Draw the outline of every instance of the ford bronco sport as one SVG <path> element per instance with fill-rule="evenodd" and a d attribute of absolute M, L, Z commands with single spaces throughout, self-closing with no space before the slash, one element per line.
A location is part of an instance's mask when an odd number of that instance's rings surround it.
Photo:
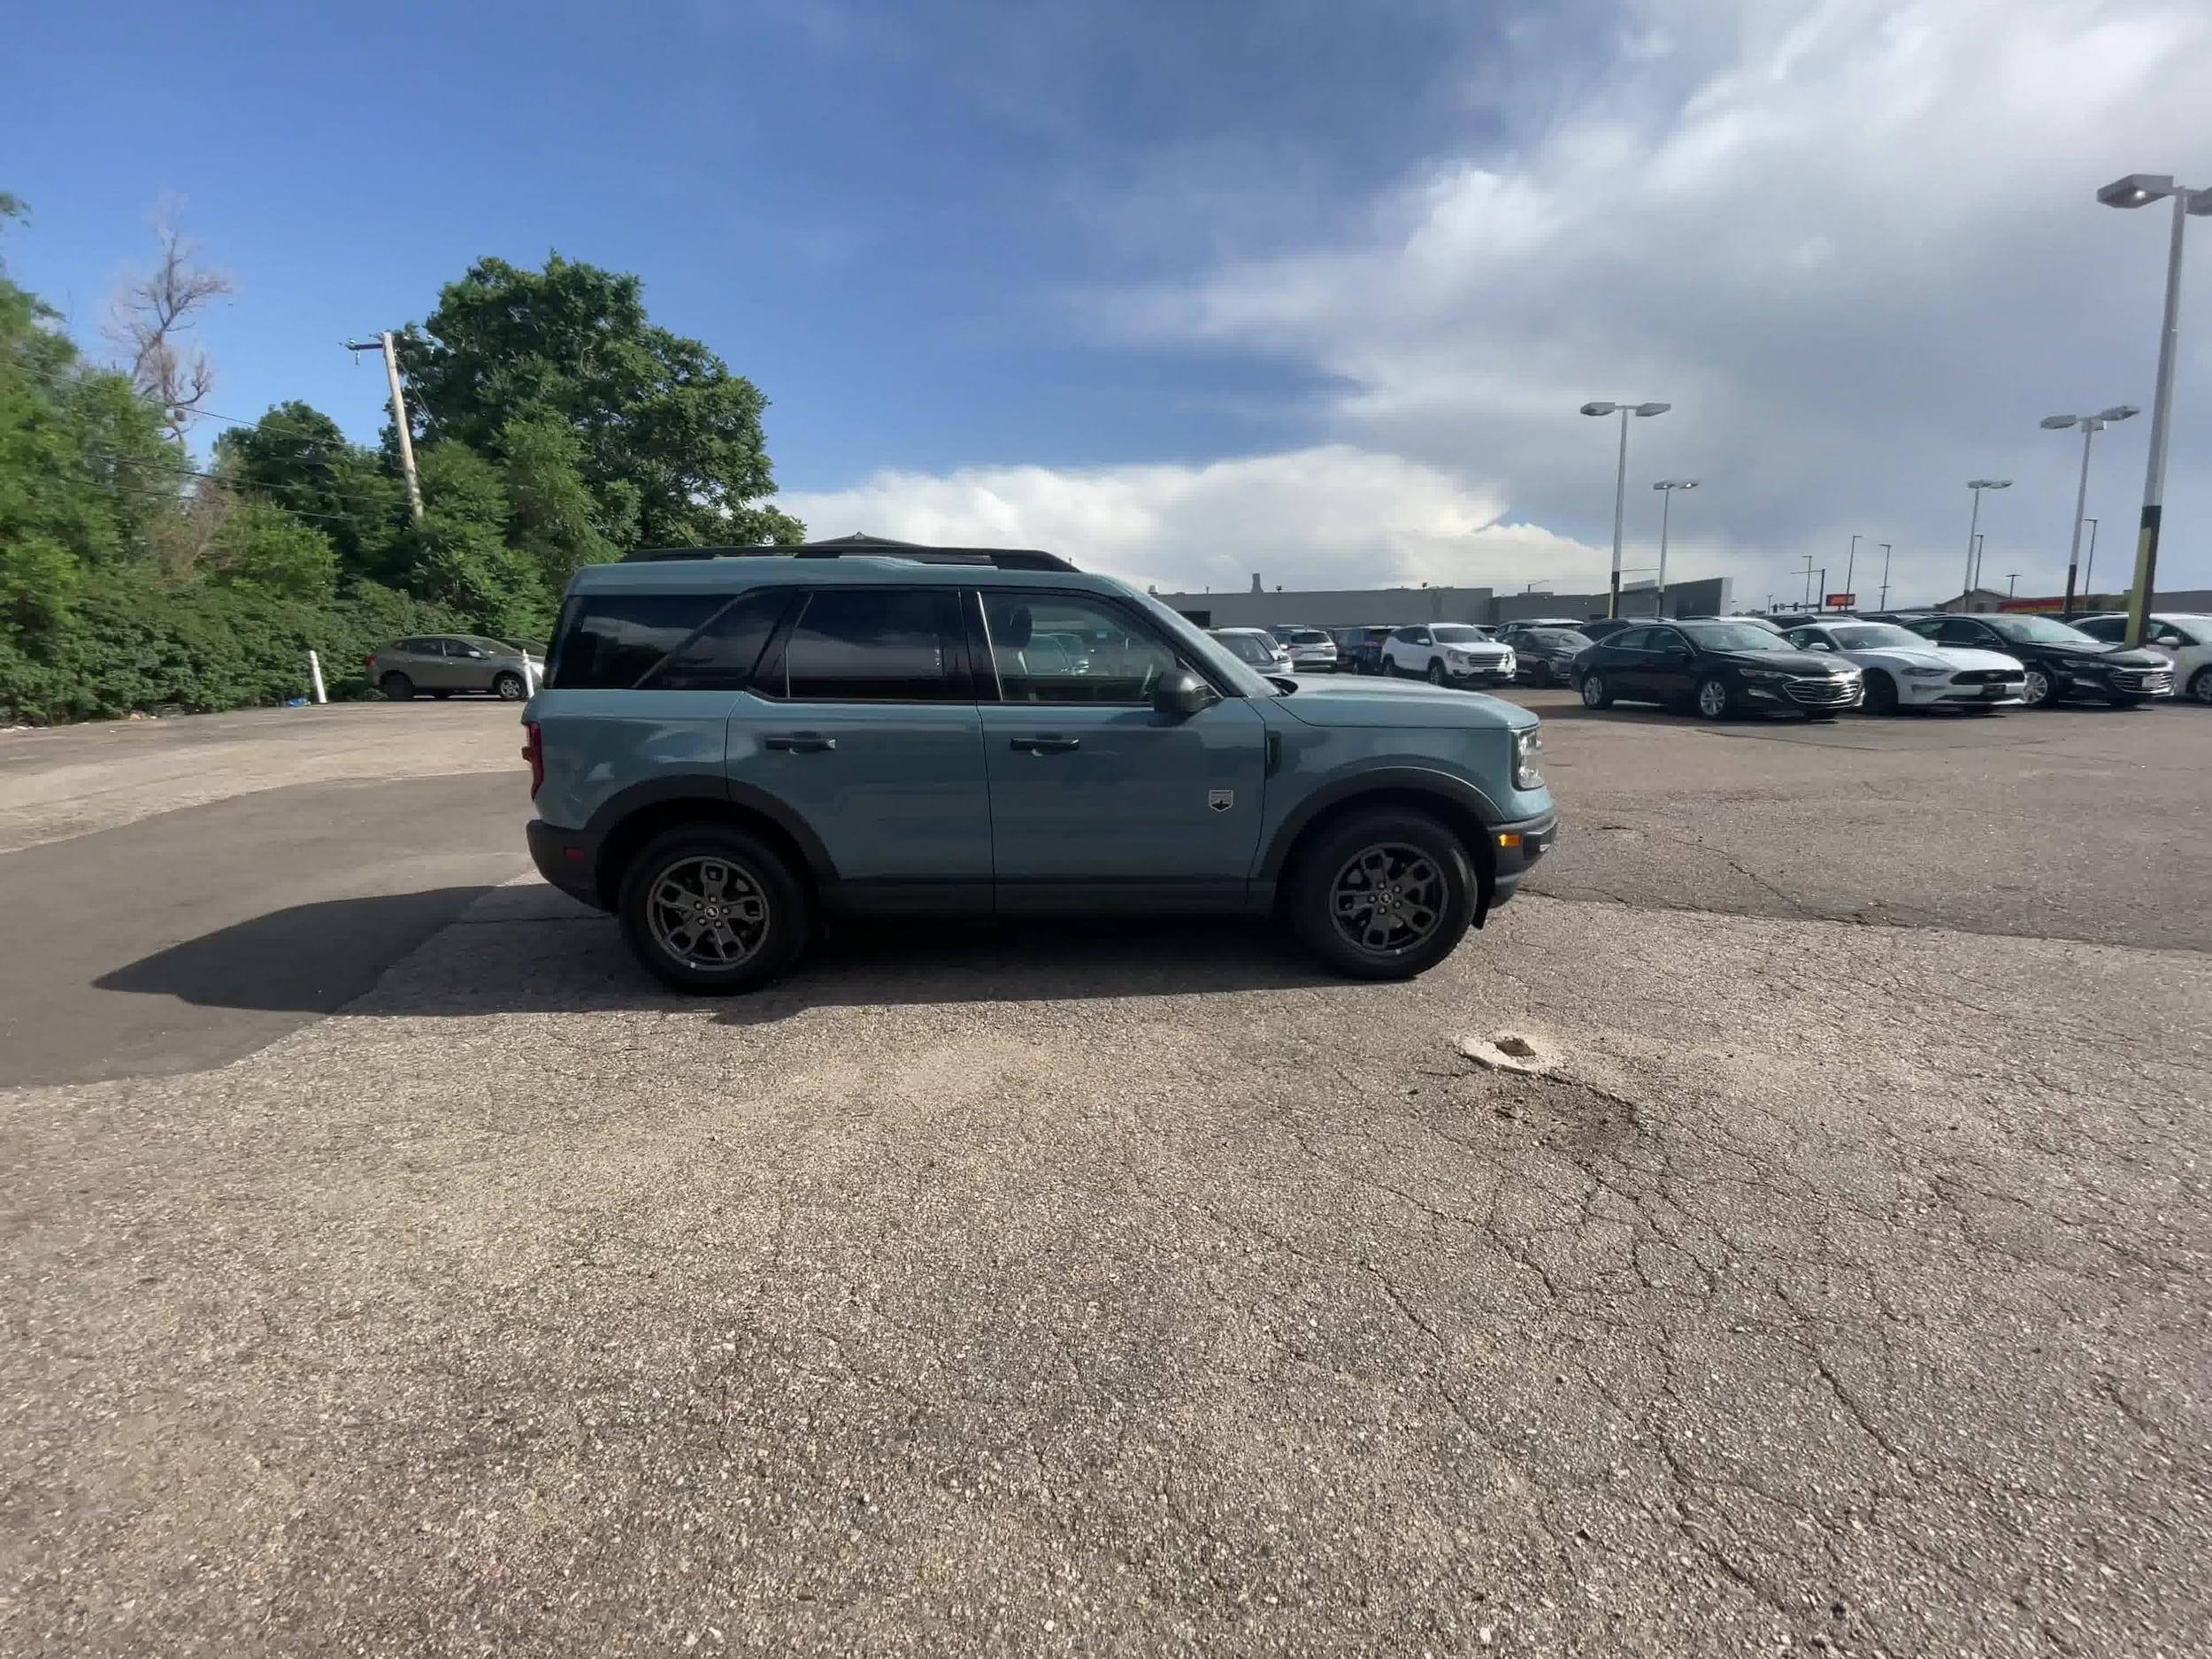
<path fill-rule="evenodd" d="M 646 554 L 581 571 L 570 584 L 542 689 L 523 710 L 537 817 L 527 826 L 533 859 L 549 882 L 618 918 L 628 944 L 649 971 L 682 990 L 719 994 L 757 987 L 793 964 L 824 913 L 1277 912 L 1338 972 L 1363 979 L 1409 978 L 1434 964 L 1507 898 L 1556 833 L 1535 716 L 1488 696 L 1369 680 L 1321 684 L 1263 676 L 1145 593 L 1045 553 L 873 544 L 868 551 L 737 548 Z"/>

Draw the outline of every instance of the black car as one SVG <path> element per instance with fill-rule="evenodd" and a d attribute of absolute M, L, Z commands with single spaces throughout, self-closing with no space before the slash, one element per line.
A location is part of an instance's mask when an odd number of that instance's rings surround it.
<path fill-rule="evenodd" d="M 1504 638 L 1515 649 L 1517 659 L 1516 680 L 1542 687 L 1563 685 L 1572 680 L 1572 664 L 1580 653 L 1595 641 L 1578 629 L 1563 627 L 1517 628 Z"/>
<path fill-rule="evenodd" d="M 1590 646 L 1576 658 L 1571 669 L 1585 707 L 1602 710 L 1617 699 L 1691 708 L 1707 719 L 1722 719 L 1733 713 L 1793 710 L 1824 721 L 1860 703 L 1863 688 L 1861 671 L 1833 657 L 1797 649 L 1763 626 L 1735 621 L 1680 621 L 1632 626 Z"/>
<path fill-rule="evenodd" d="M 2002 652 L 2019 660 L 2026 672 L 2021 696 L 2028 707 L 2039 707 L 2059 702 L 2101 702 L 2116 707 L 2130 707 L 2173 693 L 2172 663 L 2154 651 L 2118 648 L 2046 616 L 2024 614 L 1936 614 L 1909 619 L 1902 625 L 1938 643 Z"/>
<path fill-rule="evenodd" d="M 1381 672 L 1381 647 L 1394 630 L 1387 625 L 1335 629 L 1333 635 L 1339 648 L 1340 670 L 1369 674 Z"/>
<path fill-rule="evenodd" d="M 1609 618 L 1594 619 L 1580 625 L 1579 631 L 1594 641 L 1599 641 L 1611 634 L 1639 625 L 1636 618 Z"/>

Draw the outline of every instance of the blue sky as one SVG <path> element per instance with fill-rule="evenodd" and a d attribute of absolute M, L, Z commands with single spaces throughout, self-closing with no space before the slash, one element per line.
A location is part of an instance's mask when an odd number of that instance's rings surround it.
<path fill-rule="evenodd" d="M 2094 185 L 2130 169 L 2212 170 L 2193 85 L 2212 77 L 2212 26 L 2190 4 L 2001 0 L 1479 6 L 1421 0 L 1349 3 L 689 5 L 685 6 L 223 7 L 185 26 L 152 7 L 50 8 L 11 20 L 17 96 L 0 111 L 0 183 L 33 206 L 4 253 L 88 342 L 165 196 L 238 290 L 205 328 L 226 414 L 301 396 L 367 437 L 382 419 L 380 376 L 339 349 L 340 337 L 424 317 L 439 285 L 488 252 L 533 264 L 549 249 L 642 274 L 655 319 L 704 339 L 769 395 L 771 445 L 784 490 L 817 528 L 1036 542 L 1163 582 L 1433 580 L 1601 582 L 1611 510 L 1610 442 L 1572 410 L 1587 396 L 1667 397 L 1677 411 L 1638 430 L 1630 565 L 1649 563 L 1650 477 L 1701 476 L 1677 523 L 1676 570 L 1728 569 L 1761 600 L 1806 553 L 1839 565 L 1849 533 L 1896 545 L 1908 597 L 1955 588 L 1970 473 L 2019 477 L 1986 519 L 1992 570 L 2047 583 L 2062 563 L 2073 450 L 2034 425 L 2053 410 L 2149 401 L 2161 227 L 2093 207 Z M 2193 333 L 2174 450 L 2170 570 L 2212 584 L 2211 245 L 2193 267 Z M 2140 488 L 2142 419 L 2103 439 L 2093 503 L 2116 563 Z M 1912 176 L 1935 156 L 1955 180 L 1932 191 Z"/>

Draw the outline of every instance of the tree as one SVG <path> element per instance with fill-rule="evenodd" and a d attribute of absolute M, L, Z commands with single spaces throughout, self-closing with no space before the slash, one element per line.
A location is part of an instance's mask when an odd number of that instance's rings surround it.
<path fill-rule="evenodd" d="M 403 488 L 376 450 L 348 442 L 333 419 L 303 402 L 289 401 L 269 409 L 253 426 L 229 429 L 216 442 L 217 470 L 249 494 L 257 494 L 310 520 L 328 536 L 343 578 L 398 582 L 397 544 L 405 518 Z"/>
<path fill-rule="evenodd" d="M 462 612 L 477 626 L 495 635 L 542 637 L 553 607 L 530 555 L 508 545 L 505 532 L 511 511 L 498 468 L 458 441 L 443 441 L 419 450 L 417 462 L 426 509 L 421 525 L 411 527 L 403 540 L 409 586 L 419 596 Z"/>
<path fill-rule="evenodd" d="M 333 599 L 339 565 L 330 536 L 265 500 L 248 499 L 234 503 L 213 536 L 207 558 L 208 574 L 219 585 L 252 588 L 275 597 L 326 604 Z"/>
<path fill-rule="evenodd" d="M 675 545 L 800 541 L 805 531 L 797 520 L 764 503 L 775 488 L 759 420 L 766 400 L 703 343 L 655 326 L 646 319 L 641 280 L 553 255 L 540 272 L 486 257 L 446 288 L 424 326 L 408 328 L 400 345 L 420 438 L 456 442 L 503 460 L 511 428 L 554 419 L 576 434 L 576 472 L 594 503 L 593 528 L 606 540 Z"/>
<path fill-rule="evenodd" d="M 507 534 L 515 546 L 530 554 L 548 590 L 560 591 L 580 565 L 620 557 L 621 547 L 600 528 L 601 508 L 581 478 L 582 441 L 572 426 L 549 412 L 511 420 L 500 432 L 500 447 L 505 457 L 503 487 L 511 510 Z M 635 492 L 617 485 L 618 497 L 627 509 L 629 536 L 634 536 Z"/>
<path fill-rule="evenodd" d="M 127 375 L 139 394 L 161 411 L 172 434 L 180 435 L 214 387 L 214 369 L 204 350 L 195 347 L 187 354 L 182 338 L 195 329 L 199 316 L 217 298 L 233 290 L 228 276 L 197 265 L 197 249 L 182 236 L 166 211 L 156 227 L 160 254 L 150 270 L 131 280 L 115 301 L 107 331 L 111 342 L 127 357 Z"/>

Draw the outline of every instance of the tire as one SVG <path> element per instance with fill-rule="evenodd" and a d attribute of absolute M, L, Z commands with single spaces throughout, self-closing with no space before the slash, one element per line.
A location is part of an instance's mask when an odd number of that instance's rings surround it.
<path fill-rule="evenodd" d="M 492 687 L 494 695 L 502 701 L 522 701 L 527 696 L 527 687 L 522 676 L 509 671 L 503 671 L 495 677 Z"/>
<path fill-rule="evenodd" d="M 672 988 L 695 994 L 729 995 L 754 989 L 782 974 L 799 956 L 813 933 L 810 891 L 780 853 L 751 833 L 723 824 L 695 823 L 675 827 L 651 840 L 629 863 L 619 883 L 617 912 L 626 942 L 642 966 Z M 700 950 L 688 956 L 680 949 L 686 923 L 671 895 L 701 903 L 718 900 L 732 914 L 704 938 L 691 933 Z M 735 959 L 718 965 L 703 958 L 710 943 L 717 953 L 742 949 Z"/>
<path fill-rule="evenodd" d="M 2212 665 L 2198 669 L 2187 685 L 2187 695 L 2200 704 L 2212 705 Z"/>
<path fill-rule="evenodd" d="M 417 694 L 415 686 L 411 678 L 404 673 L 395 671 L 381 676 L 378 687 L 388 701 L 411 701 Z"/>
<path fill-rule="evenodd" d="M 1878 671 L 1870 671 L 1865 677 L 1863 713 L 1877 716 L 1893 716 L 1898 712 L 1900 701 L 1896 683 L 1887 673 Z"/>
<path fill-rule="evenodd" d="M 1437 964 L 1456 948 L 1471 923 L 1478 886 L 1466 850 L 1448 827 L 1427 815 L 1396 808 L 1361 810 L 1327 826 L 1299 855 L 1286 896 L 1287 915 L 1302 944 L 1339 973 L 1361 980 L 1408 979 Z M 1391 887 L 1388 910 L 1358 903 L 1358 895 L 1379 889 L 1379 878 L 1412 878 L 1402 891 Z M 1340 925 L 1338 916 L 1340 893 L 1352 900 Z M 1380 941 L 1364 944 L 1362 934 Z"/>
<path fill-rule="evenodd" d="M 2030 664 L 2026 668 L 2022 692 L 2024 705 L 2030 708 L 2042 708 L 2049 706 L 2055 701 L 2055 688 L 2047 670 Z"/>
<path fill-rule="evenodd" d="M 1447 676 L 1441 663 L 1432 658 L 1426 672 L 1426 679 L 1432 686 L 1443 687 L 1447 682 Z"/>
<path fill-rule="evenodd" d="M 1614 695 L 1601 673 L 1594 672 L 1584 674 L 1578 687 L 1584 707 L 1593 710 L 1605 710 L 1613 706 Z"/>
<path fill-rule="evenodd" d="M 1548 688 L 1555 685 L 1555 677 L 1548 661 L 1540 660 L 1532 671 L 1532 683 L 1538 687 Z"/>
<path fill-rule="evenodd" d="M 1732 699 L 1725 683 L 1715 677 L 1709 676 L 1700 681 L 1695 689 L 1694 696 L 1696 710 L 1700 717 L 1709 721 L 1724 720 L 1732 711 Z"/>

